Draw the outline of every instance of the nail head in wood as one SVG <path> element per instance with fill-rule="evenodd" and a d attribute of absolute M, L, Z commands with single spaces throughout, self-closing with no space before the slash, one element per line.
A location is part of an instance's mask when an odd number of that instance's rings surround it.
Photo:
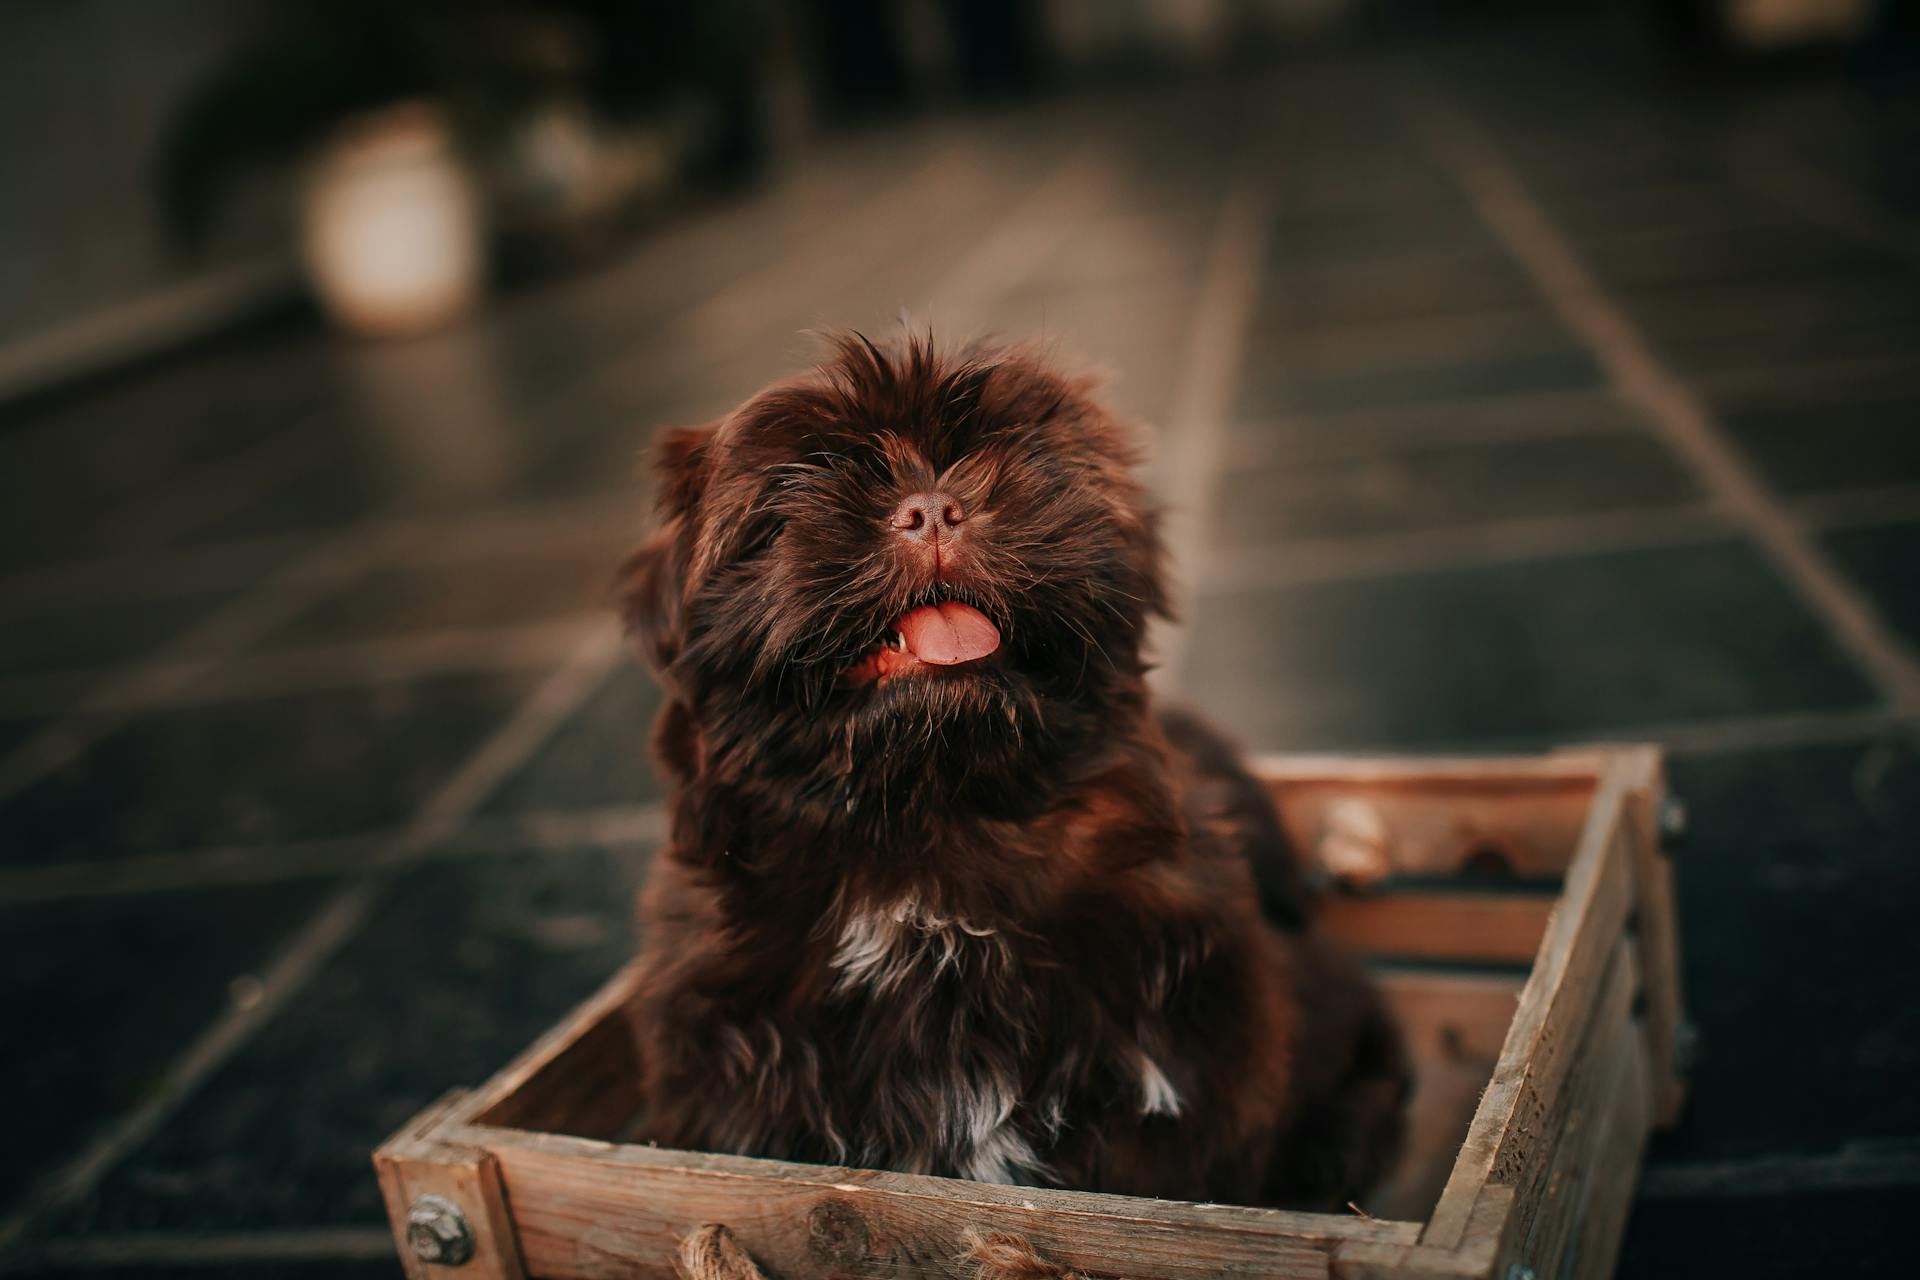
<path fill-rule="evenodd" d="M 442 1266 L 457 1267 L 469 1261 L 474 1255 L 474 1237 L 469 1223 L 459 1208 L 444 1197 L 430 1194 L 417 1198 L 409 1208 L 407 1219 L 407 1240 L 412 1252 L 422 1261 Z"/>

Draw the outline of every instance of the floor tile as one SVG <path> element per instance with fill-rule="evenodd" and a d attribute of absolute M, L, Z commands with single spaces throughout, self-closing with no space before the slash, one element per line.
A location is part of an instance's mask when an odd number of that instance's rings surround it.
<path fill-rule="evenodd" d="M 1909 399 L 1816 405 L 1755 406 L 1721 412 L 1718 422 L 1756 466 L 1775 493 L 1797 496 L 1920 482 L 1920 396 Z"/>
<path fill-rule="evenodd" d="M 1642 434 L 1599 433 L 1477 445 L 1438 445 L 1343 461 L 1233 470 L 1222 477 L 1215 495 L 1215 546 L 1254 546 L 1286 539 L 1408 532 L 1501 520 L 1674 506 L 1697 496 L 1697 489 L 1656 440 Z"/>
<path fill-rule="evenodd" d="M 1281 354 L 1245 368 L 1237 415 L 1244 418 L 1280 415 L 1290 411 L 1335 412 L 1408 404 L 1592 389 L 1602 386 L 1605 378 L 1590 353 L 1570 345 L 1552 345 L 1525 352 L 1471 357 L 1340 374 L 1310 375 L 1292 369 Z"/>
<path fill-rule="evenodd" d="M 1706 378 L 1726 373 L 1783 366 L 1800 368 L 1826 362 L 1840 363 L 1871 358 L 1896 360 L 1920 347 L 1920 322 L 1910 318 L 1896 322 L 1798 326 L 1784 323 L 1764 334 L 1708 335 L 1662 341 L 1658 348 L 1661 359 L 1676 372 L 1687 378 Z"/>
<path fill-rule="evenodd" d="M 1880 270 L 1890 265 L 1883 256 L 1838 232 L 1804 223 L 1755 222 L 1705 230 L 1609 238 L 1583 246 L 1583 257 L 1607 287 L 1628 290 L 1729 281 L 1740 282 Z"/>
<path fill-rule="evenodd" d="M 1744 1280 L 1789 1280 L 1838 1275 L 1863 1278 L 1908 1276 L 1912 1268 L 1910 1189 L 1792 1194 L 1762 1197 L 1642 1201 L 1634 1206 L 1617 1271 L 1622 1280 L 1669 1280 L 1674 1277 L 1740 1277 Z"/>
<path fill-rule="evenodd" d="M 567 615 L 613 612 L 612 589 L 615 573 L 628 549 L 610 540 L 604 545 L 566 548 L 546 552 L 506 553 L 435 565 L 382 568 L 373 572 L 293 618 L 263 644 L 267 646 L 367 640 L 416 632 L 505 626 Z"/>
<path fill-rule="evenodd" d="M 168 1066 L 231 1001 L 230 984 L 259 969 L 288 931 L 303 921 L 326 886 L 307 881 L 29 904 L 0 904 L 0 1026 L 16 1029 L 0 1059 L 0 1088 L 8 1099 L 7 1157 L 0 1161 L 0 1207 L 22 1193 L 32 1180 L 76 1155 L 96 1133 L 142 1100 Z"/>
<path fill-rule="evenodd" d="M 639 849 L 583 850 L 430 860 L 396 881 L 362 930 L 148 1142 L 128 1158 L 84 1205 L 48 1229 L 56 1235 L 107 1231 L 252 1228 L 380 1222 L 385 1218 L 370 1161 L 372 1148 L 449 1087 L 478 1085 L 611 975 L 631 955 L 633 902 L 645 861 Z"/>
<path fill-rule="evenodd" d="M 168 643 L 234 597 L 234 591 L 193 591 L 161 598 L 104 600 L 79 608 L 65 608 L 8 617 L 0 626 L 0 674 L 10 675 L 109 666 L 151 658 Z"/>
<path fill-rule="evenodd" d="M 1920 751 L 1911 739 L 1889 734 L 1885 739 L 1848 745 L 1679 758 L 1670 763 L 1670 784 L 1688 807 L 1690 836 L 1674 863 L 1679 898 L 1683 975 L 1690 1016 L 1702 1033 L 1682 1124 L 1654 1144 L 1655 1161 L 1725 1161 L 1788 1153 L 1826 1155 L 1860 1140 L 1920 1142 L 1920 1102 L 1911 1085 L 1920 1074 L 1920 1004 L 1915 1003 L 1912 935 L 1912 907 L 1920 892 Z"/>
<path fill-rule="evenodd" d="M 1255 333 L 1285 332 L 1305 328 L 1387 321 L 1408 317 L 1441 315 L 1537 303 L 1538 292 L 1523 271 L 1503 252 L 1478 251 L 1411 260 L 1340 268 L 1304 269 L 1296 265 L 1270 264 L 1270 274 L 1263 282 L 1254 324 Z"/>
<path fill-rule="evenodd" d="M 1498 243 L 1465 203 L 1444 202 L 1407 210 L 1370 211 L 1316 218 L 1278 218 L 1273 225 L 1270 251 L 1275 265 L 1284 268 L 1307 268 L 1450 253 L 1489 251 Z"/>
<path fill-rule="evenodd" d="M 663 796 L 650 745 L 653 724 L 661 702 L 658 687 L 638 656 L 625 661 L 547 741 L 489 797 L 481 812 L 490 815 L 552 810 L 573 810 L 645 803 Z"/>
<path fill-rule="evenodd" d="M 399 825 L 505 717 L 528 684 L 528 676 L 463 676 L 199 705 L 149 713 L 102 739 L 71 764 L 0 804 L 0 860 L 17 863 L 109 858 L 137 853 L 351 834 Z"/>
<path fill-rule="evenodd" d="M 1920 648 L 1920 521 L 1876 527 L 1837 531 L 1826 535 L 1825 544 L 1844 569 L 1865 592 L 1887 622 L 1911 645 Z"/>
<path fill-rule="evenodd" d="M 1643 420 L 1626 404 L 1605 392 L 1547 393 L 1537 397 L 1502 397 L 1495 400 L 1403 405 L 1377 410 L 1320 415 L 1290 414 L 1277 418 L 1234 423 L 1228 437 L 1229 458 L 1223 463 L 1223 473 L 1245 466 L 1363 460 L 1409 449 L 1558 436 L 1576 436 L 1645 431 Z"/>
<path fill-rule="evenodd" d="M 1718 716 L 1867 705 L 1873 693 L 1832 642 L 1750 549 L 1741 544 L 1715 543 L 1204 597 L 1195 606 L 1185 674 L 1191 697 L 1260 748 L 1306 750 L 1569 739 L 1597 730 Z"/>

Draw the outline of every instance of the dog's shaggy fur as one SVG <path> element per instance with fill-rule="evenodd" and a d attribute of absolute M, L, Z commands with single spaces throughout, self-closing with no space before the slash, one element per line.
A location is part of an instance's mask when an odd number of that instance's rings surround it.
<path fill-rule="evenodd" d="M 916 340 L 886 349 L 852 336 L 821 369 L 765 390 L 718 424 L 670 436 L 659 454 L 661 527 L 623 575 L 626 618 L 659 672 L 667 697 L 655 746 L 675 785 L 671 834 L 644 896 L 643 976 L 633 1011 L 645 1077 L 642 1137 L 681 1147 L 1178 1198 L 1324 1206 L 1360 1195 L 1397 1143 L 1406 1074 L 1399 1038 L 1369 984 L 1313 930 L 1310 897 L 1266 795 L 1223 742 L 1195 719 L 1155 715 L 1143 679 L 1142 630 L 1166 600 L 1156 528 L 1124 434 L 1078 382 L 1019 350 L 972 350 L 949 357 Z M 999 645 L 988 658 L 891 672 L 883 660 L 914 609 L 955 600 L 990 623 Z M 932 493 L 955 520 L 931 555 L 902 499 Z"/>

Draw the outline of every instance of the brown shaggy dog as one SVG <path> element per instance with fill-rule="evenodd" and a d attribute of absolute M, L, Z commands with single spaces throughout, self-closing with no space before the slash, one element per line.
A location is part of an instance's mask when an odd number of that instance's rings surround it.
<path fill-rule="evenodd" d="M 624 606 L 667 691 L 655 747 L 676 784 L 671 833 L 644 896 L 643 978 L 634 1010 L 648 1100 L 641 1135 L 677 1147 L 1156 1196 L 1297 1205 L 1338 1204 L 1363 1192 L 1397 1144 L 1405 1077 L 1400 1041 L 1368 983 L 1311 929 L 1309 896 L 1266 795 L 1217 736 L 1192 718 L 1155 715 L 1143 680 L 1142 629 L 1165 605 L 1159 538 L 1124 434 L 1078 382 L 1015 350 L 972 350 L 947 358 L 919 341 L 885 349 L 853 336 L 823 368 L 765 390 L 718 424 L 672 435 L 660 450 L 662 528 L 626 567 Z"/>

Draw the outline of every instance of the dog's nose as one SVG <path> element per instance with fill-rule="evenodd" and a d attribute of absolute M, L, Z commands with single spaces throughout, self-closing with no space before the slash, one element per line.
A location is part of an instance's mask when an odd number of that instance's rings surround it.
<path fill-rule="evenodd" d="M 952 536 L 966 519 L 966 513 L 957 500 L 947 493 L 934 491 L 916 493 L 906 498 L 895 508 L 890 520 L 891 527 L 904 538 L 920 541 L 931 541 L 943 535 Z"/>

